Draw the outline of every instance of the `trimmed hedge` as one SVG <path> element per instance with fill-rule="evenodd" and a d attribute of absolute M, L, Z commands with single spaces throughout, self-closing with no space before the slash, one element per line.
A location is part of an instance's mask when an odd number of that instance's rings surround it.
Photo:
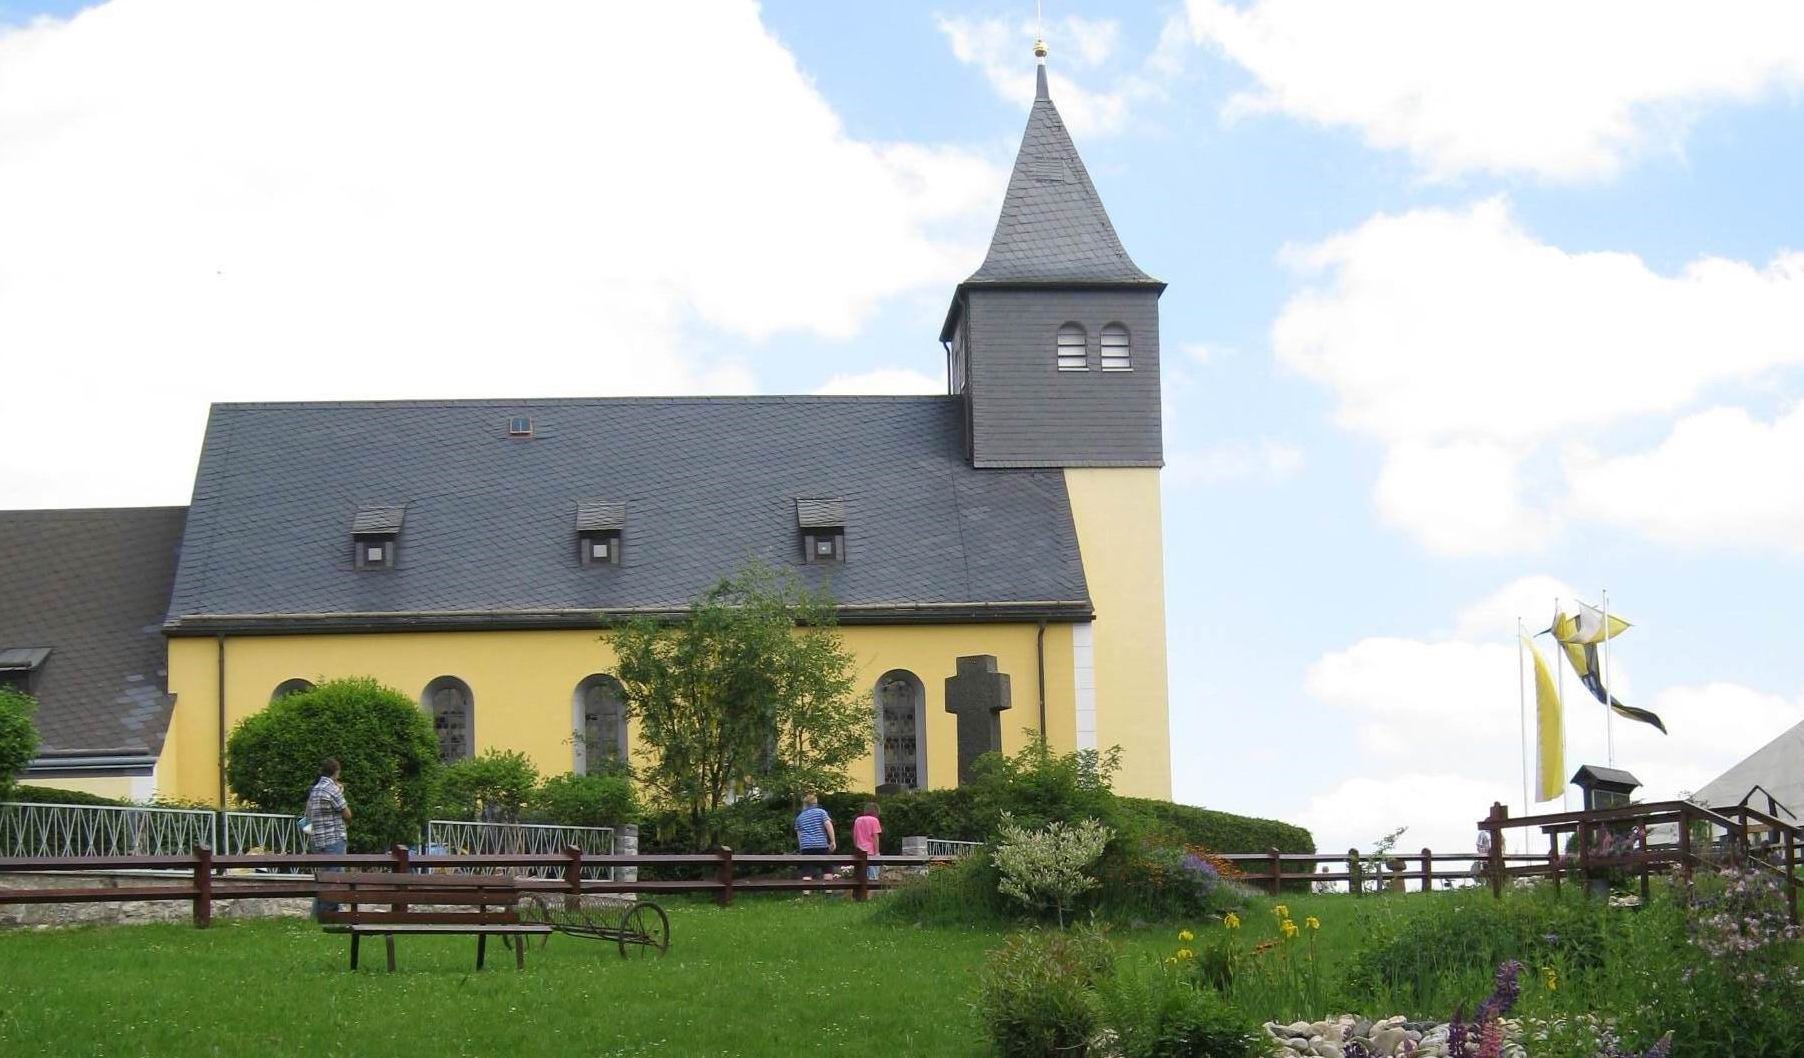
<path fill-rule="evenodd" d="M 1244 816 L 1165 801 L 1121 796 L 1118 800 L 1125 814 L 1143 819 L 1151 830 L 1163 832 L 1187 845 L 1196 845 L 1218 853 L 1263 853 L 1273 847 L 1287 853 L 1314 854 L 1316 850 L 1312 835 L 1306 829 L 1279 821 Z"/>
<path fill-rule="evenodd" d="M 15 802 L 39 804 L 60 804 L 110 806 L 132 806 L 134 802 L 84 792 L 31 785 L 19 784 L 7 791 L 4 799 Z"/>

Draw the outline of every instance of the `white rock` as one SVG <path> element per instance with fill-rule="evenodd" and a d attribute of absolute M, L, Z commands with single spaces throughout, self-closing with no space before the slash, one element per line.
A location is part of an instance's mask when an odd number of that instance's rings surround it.
<path fill-rule="evenodd" d="M 1378 1055 L 1388 1057 L 1395 1055 L 1405 1038 L 1404 1030 L 1393 1026 L 1374 1028 L 1371 1035 L 1372 1049 Z"/>

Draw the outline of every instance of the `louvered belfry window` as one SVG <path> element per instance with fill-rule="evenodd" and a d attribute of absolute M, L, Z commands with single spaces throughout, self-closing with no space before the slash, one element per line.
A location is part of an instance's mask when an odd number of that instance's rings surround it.
<path fill-rule="evenodd" d="M 1057 368 L 1062 371 L 1079 371 L 1086 370 L 1088 366 L 1087 349 L 1087 337 L 1084 327 L 1075 323 L 1067 323 L 1057 331 L 1056 348 Z"/>
<path fill-rule="evenodd" d="M 1101 366 L 1104 371 L 1131 371 L 1131 353 L 1129 332 L 1123 324 L 1111 323 L 1103 328 L 1101 335 Z"/>

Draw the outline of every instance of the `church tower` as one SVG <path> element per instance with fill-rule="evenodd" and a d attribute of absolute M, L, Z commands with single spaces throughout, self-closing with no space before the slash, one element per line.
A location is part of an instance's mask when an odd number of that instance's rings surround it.
<path fill-rule="evenodd" d="M 1048 91 L 1044 42 L 1036 42 L 1036 94 L 989 251 L 981 266 L 958 287 L 942 330 L 952 394 L 963 398 L 965 455 L 976 468 L 1042 468 L 1063 473 L 1095 617 L 1072 628 L 1072 662 L 1076 695 L 1075 724 L 1069 735 L 1048 725 L 1053 744 L 1100 750 L 1119 745 L 1133 766 L 1115 779 L 1120 793 L 1163 798 L 1171 795 L 1159 468 L 1163 465 L 1158 302 L 1166 285 L 1141 271 L 1125 250 Z"/>
<path fill-rule="evenodd" d="M 1125 251 L 1049 94 L 1042 43 L 1035 98 L 991 244 L 983 264 L 958 287 L 940 338 L 948 348 L 952 392 L 965 398 L 967 455 L 976 467 L 1156 467 L 1161 465 L 1158 302 L 1165 285 L 1140 270 Z"/>

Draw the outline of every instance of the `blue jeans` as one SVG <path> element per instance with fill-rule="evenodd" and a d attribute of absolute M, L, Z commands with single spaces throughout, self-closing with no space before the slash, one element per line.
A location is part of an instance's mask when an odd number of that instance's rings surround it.
<path fill-rule="evenodd" d="M 344 854 L 347 850 L 347 842 L 344 838 L 336 841 L 314 846 L 311 851 L 315 854 Z M 335 912 L 339 910 L 339 905 L 335 902 L 324 902 L 316 896 L 313 902 L 312 913 L 316 921 L 326 912 Z M 318 872 L 335 869 L 333 865 L 324 865 L 315 875 L 317 883 Z"/>

